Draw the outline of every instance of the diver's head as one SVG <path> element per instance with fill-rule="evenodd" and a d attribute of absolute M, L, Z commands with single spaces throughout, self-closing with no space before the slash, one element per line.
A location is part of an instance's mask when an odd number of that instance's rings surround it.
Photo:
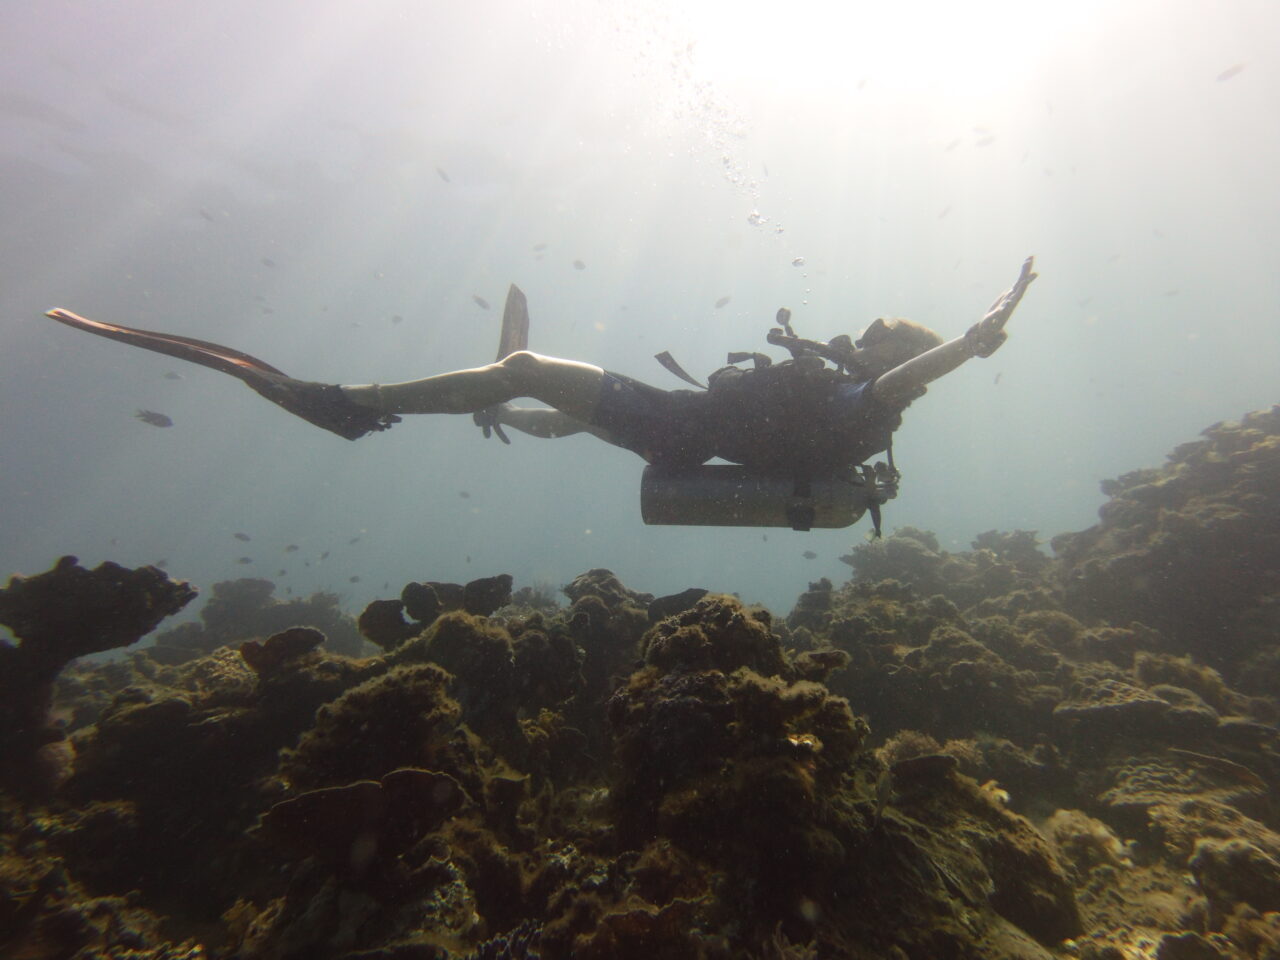
<path fill-rule="evenodd" d="M 865 329 L 854 343 L 855 349 L 853 363 L 859 374 L 869 377 L 878 376 L 943 343 L 943 338 L 925 326 L 903 318 L 881 318 L 876 320 Z"/>

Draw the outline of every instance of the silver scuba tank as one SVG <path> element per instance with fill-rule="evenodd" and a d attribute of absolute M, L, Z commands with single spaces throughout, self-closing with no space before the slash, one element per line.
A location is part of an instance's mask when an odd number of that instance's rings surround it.
<path fill-rule="evenodd" d="M 895 492 L 857 474 L 838 477 L 820 477 L 804 480 L 753 473 L 743 466 L 728 464 L 706 464 L 674 471 L 647 465 L 641 479 L 641 512 L 645 525 L 788 527 L 796 530 L 845 527 L 857 522 L 873 503 L 879 504 Z"/>

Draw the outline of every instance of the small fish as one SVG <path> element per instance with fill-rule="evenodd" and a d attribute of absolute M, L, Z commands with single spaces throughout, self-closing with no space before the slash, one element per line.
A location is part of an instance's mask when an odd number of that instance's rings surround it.
<path fill-rule="evenodd" d="M 154 562 L 152 565 L 153 566 L 160 569 L 165 569 L 168 564 L 167 558 L 163 558 Z"/>
<path fill-rule="evenodd" d="M 1002 372 L 997 372 L 994 377 L 993 381 L 993 385 L 998 385 L 1002 376 Z"/>
<path fill-rule="evenodd" d="M 715 301 L 714 306 L 717 310 L 725 306 L 732 300 L 731 296 L 727 295 L 721 297 Z"/>
<path fill-rule="evenodd" d="M 974 141 L 974 147 L 984 147 L 990 145 L 995 142 L 995 136 L 989 134 L 980 137 Z"/>
<path fill-rule="evenodd" d="M 762 541 L 767 542 L 768 540 L 767 534 L 762 534 Z"/>
<path fill-rule="evenodd" d="M 261 264 L 266 267 L 271 268 L 275 267 L 276 265 L 275 261 L 270 258 L 263 257 L 265 258 L 261 258 Z"/>
<path fill-rule="evenodd" d="M 468 491 L 461 490 L 458 492 L 461 499 L 469 499 L 471 495 Z"/>
<path fill-rule="evenodd" d="M 791 262 L 792 267 L 801 267 L 805 265 L 805 259 L 802 257 L 795 257 Z"/>
<path fill-rule="evenodd" d="M 253 558 L 249 557 L 240 557 L 237 562 L 240 564 L 248 564 L 253 562 Z"/>
<path fill-rule="evenodd" d="M 277 575 L 278 576 L 284 576 L 287 574 L 287 570 L 283 569 L 278 570 Z"/>
<path fill-rule="evenodd" d="M 358 535 L 348 540 L 348 545 L 353 545 L 357 543 L 361 540 L 361 536 Z"/>
<path fill-rule="evenodd" d="M 469 564 L 473 561 L 470 555 L 465 556 L 465 562 Z"/>
<path fill-rule="evenodd" d="M 391 321 L 394 325 L 403 322 L 403 317 L 399 314 L 391 316 Z"/>
<path fill-rule="evenodd" d="M 287 595 L 292 595 L 293 591 L 292 587 L 286 587 L 286 591 L 285 591 Z"/>
<path fill-rule="evenodd" d="M 807 550 L 802 553 L 803 558 L 811 560 L 816 559 L 818 555 L 813 551 Z"/>
<path fill-rule="evenodd" d="M 164 428 L 173 426 L 173 422 L 171 418 L 164 414 L 149 410 L 139 409 L 134 415 L 136 419 L 151 425 Z"/>
<path fill-rule="evenodd" d="M 491 307 L 488 301 L 478 295 L 472 295 L 472 299 L 477 305 L 483 309 L 487 310 Z"/>
<path fill-rule="evenodd" d="M 443 181 L 447 183 L 452 183 L 451 179 L 445 170 L 438 166 L 435 169 L 439 176 Z"/>
<path fill-rule="evenodd" d="M 580 271 L 586 269 L 586 266 L 584 262 L 580 260 L 574 260 L 573 265 L 575 269 Z"/>
<path fill-rule="evenodd" d="M 548 243 L 536 243 L 532 248 L 532 252 L 540 252 L 545 251 L 548 247 Z"/>
<path fill-rule="evenodd" d="M 1245 69 L 1245 63 L 1238 63 L 1224 70 L 1216 76 L 1216 81 L 1221 82 L 1229 80 L 1238 75 Z"/>
<path fill-rule="evenodd" d="M 355 583 L 359 583 L 361 578 L 357 575 L 354 575 L 349 578 L 349 582 L 354 584 Z"/>
<path fill-rule="evenodd" d="M 164 375 L 164 379 L 175 380 L 179 380 L 183 379 L 182 375 L 174 371 L 167 371 Z"/>
<path fill-rule="evenodd" d="M 319 560 L 325 560 L 330 555 L 330 551 L 324 551 L 320 556 Z"/>
<path fill-rule="evenodd" d="M 241 532 L 237 532 L 232 535 L 238 540 L 245 541 L 247 542 L 251 540 L 250 536 Z"/>
<path fill-rule="evenodd" d="M 940 211 L 938 215 L 938 219 L 942 219 L 946 217 L 951 211 L 951 206 L 946 206 Z"/>
<path fill-rule="evenodd" d="M 201 217 L 210 222 L 214 222 L 214 216 L 207 210 L 201 207 L 198 212 Z"/>
<path fill-rule="evenodd" d="M 283 549 L 288 553 L 295 552 L 299 549 L 298 545 L 294 544 L 289 544 Z"/>

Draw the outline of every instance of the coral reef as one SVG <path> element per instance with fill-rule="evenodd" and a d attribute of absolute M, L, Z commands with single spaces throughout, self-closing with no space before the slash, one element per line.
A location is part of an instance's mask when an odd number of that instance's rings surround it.
<path fill-rule="evenodd" d="M 409 583 L 403 589 L 399 600 L 377 600 L 367 606 L 357 621 L 360 631 L 368 640 L 389 651 L 406 640 L 419 634 L 447 612 L 461 611 L 478 616 L 488 616 L 512 601 L 512 576 L 505 574 L 459 584 L 431 581 Z"/>
<path fill-rule="evenodd" d="M 63 556 L 48 572 L 30 577 L 14 576 L 0 593 L 0 622 L 9 627 L 20 642 L 16 645 L 0 644 L 0 787 L 22 793 L 42 790 L 60 778 L 58 751 L 50 748 L 64 739 L 64 732 L 49 719 L 55 681 L 62 669 L 76 658 L 132 645 L 156 627 L 164 618 L 181 610 L 197 593 L 188 583 L 171 580 L 155 566 L 129 569 L 107 561 L 91 571 L 80 566 L 75 556 Z"/>
<path fill-rule="evenodd" d="M 200 622 L 189 622 L 159 633 L 153 646 L 145 651 L 153 660 L 168 665 L 179 664 L 212 652 L 220 646 L 266 637 L 294 626 L 307 626 L 320 631 L 328 648 L 336 653 L 357 657 L 361 652 L 361 640 L 351 619 L 341 612 L 336 594 L 318 592 L 306 598 L 283 601 L 272 597 L 276 585 L 268 579 L 243 578 L 215 583 L 210 598 L 201 611 Z"/>
<path fill-rule="evenodd" d="M 263 580 L 218 584 L 200 622 L 169 630 L 153 652 L 102 663 L 71 663 L 85 653 L 131 644 L 194 595 L 152 568 L 81 570 L 72 559 L 0 592 L 0 616 L 22 641 L 0 651 L 0 953 L 19 957 L 292 958 L 802 958 L 1008 960 L 1261 960 L 1280 956 L 1280 619 L 1280 410 L 1213 427 L 1161 466 L 1112 481 L 1098 527 L 1054 539 L 1051 557 L 1031 531 L 982 532 L 965 551 L 945 552 L 930 532 L 909 528 L 849 552 L 850 581 L 815 580 L 786 618 L 698 588 L 660 598 L 626 588 L 608 569 L 589 570 L 564 588 L 569 606 L 502 576 L 458 584 L 419 580 L 364 610 L 358 628 L 382 650 L 362 660 L 335 651 L 329 629 L 349 631 L 343 649 L 360 651 L 351 624 L 326 597 L 282 605 Z"/>
<path fill-rule="evenodd" d="M 1062 562 L 1057 572 L 1068 610 L 1122 624 L 1135 619 L 1165 633 L 1175 653 L 1188 653 L 1224 671 L 1231 682 L 1241 679 L 1254 656 L 1274 657 L 1280 610 L 1276 603 L 1277 565 L 1280 560 L 1280 409 L 1279 405 L 1206 428 L 1201 439 L 1178 446 L 1163 467 L 1133 471 L 1102 487 L 1111 499 L 1100 511 L 1101 522 L 1087 531 L 1055 537 L 1052 546 Z"/>

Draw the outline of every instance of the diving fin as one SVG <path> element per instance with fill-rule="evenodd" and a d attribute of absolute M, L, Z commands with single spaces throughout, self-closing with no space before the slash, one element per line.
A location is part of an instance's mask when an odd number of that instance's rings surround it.
<path fill-rule="evenodd" d="M 89 319 L 61 308 L 46 311 L 46 316 L 74 328 L 84 330 L 104 337 L 194 363 L 240 378 L 252 386 L 262 381 L 264 374 L 270 377 L 287 377 L 282 371 L 259 359 L 235 349 L 210 342 L 160 332 L 137 329 Z"/>
<path fill-rule="evenodd" d="M 505 306 L 498 350 L 495 360 L 499 362 L 514 353 L 528 349 L 529 318 L 526 295 L 513 283 L 509 288 Z M 504 432 L 498 419 L 498 407 L 489 407 L 476 412 L 473 416 L 474 422 L 481 427 L 486 440 L 495 433 L 504 444 L 510 444 L 510 440 Z"/>
<path fill-rule="evenodd" d="M 526 295 L 514 283 L 510 285 L 504 309 L 503 321 L 496 361 L 500 361 L 511 354 L 528 348 L 529 318 Z"/>
<path fill-rule="evenodd" d="M 294 415 L 347 439 L 354 440 L 368 433 L 388 429 L 400 417 L 384 414 L 359 406 L 346 397 L 340 386 L 296 380 L 264 361 L 232 348 L 206 341 L 91 320 L 61 308 L 46 311 L 46 316 L 74 328 L 204 366 L 237 377 L 261 395 Z"/>

